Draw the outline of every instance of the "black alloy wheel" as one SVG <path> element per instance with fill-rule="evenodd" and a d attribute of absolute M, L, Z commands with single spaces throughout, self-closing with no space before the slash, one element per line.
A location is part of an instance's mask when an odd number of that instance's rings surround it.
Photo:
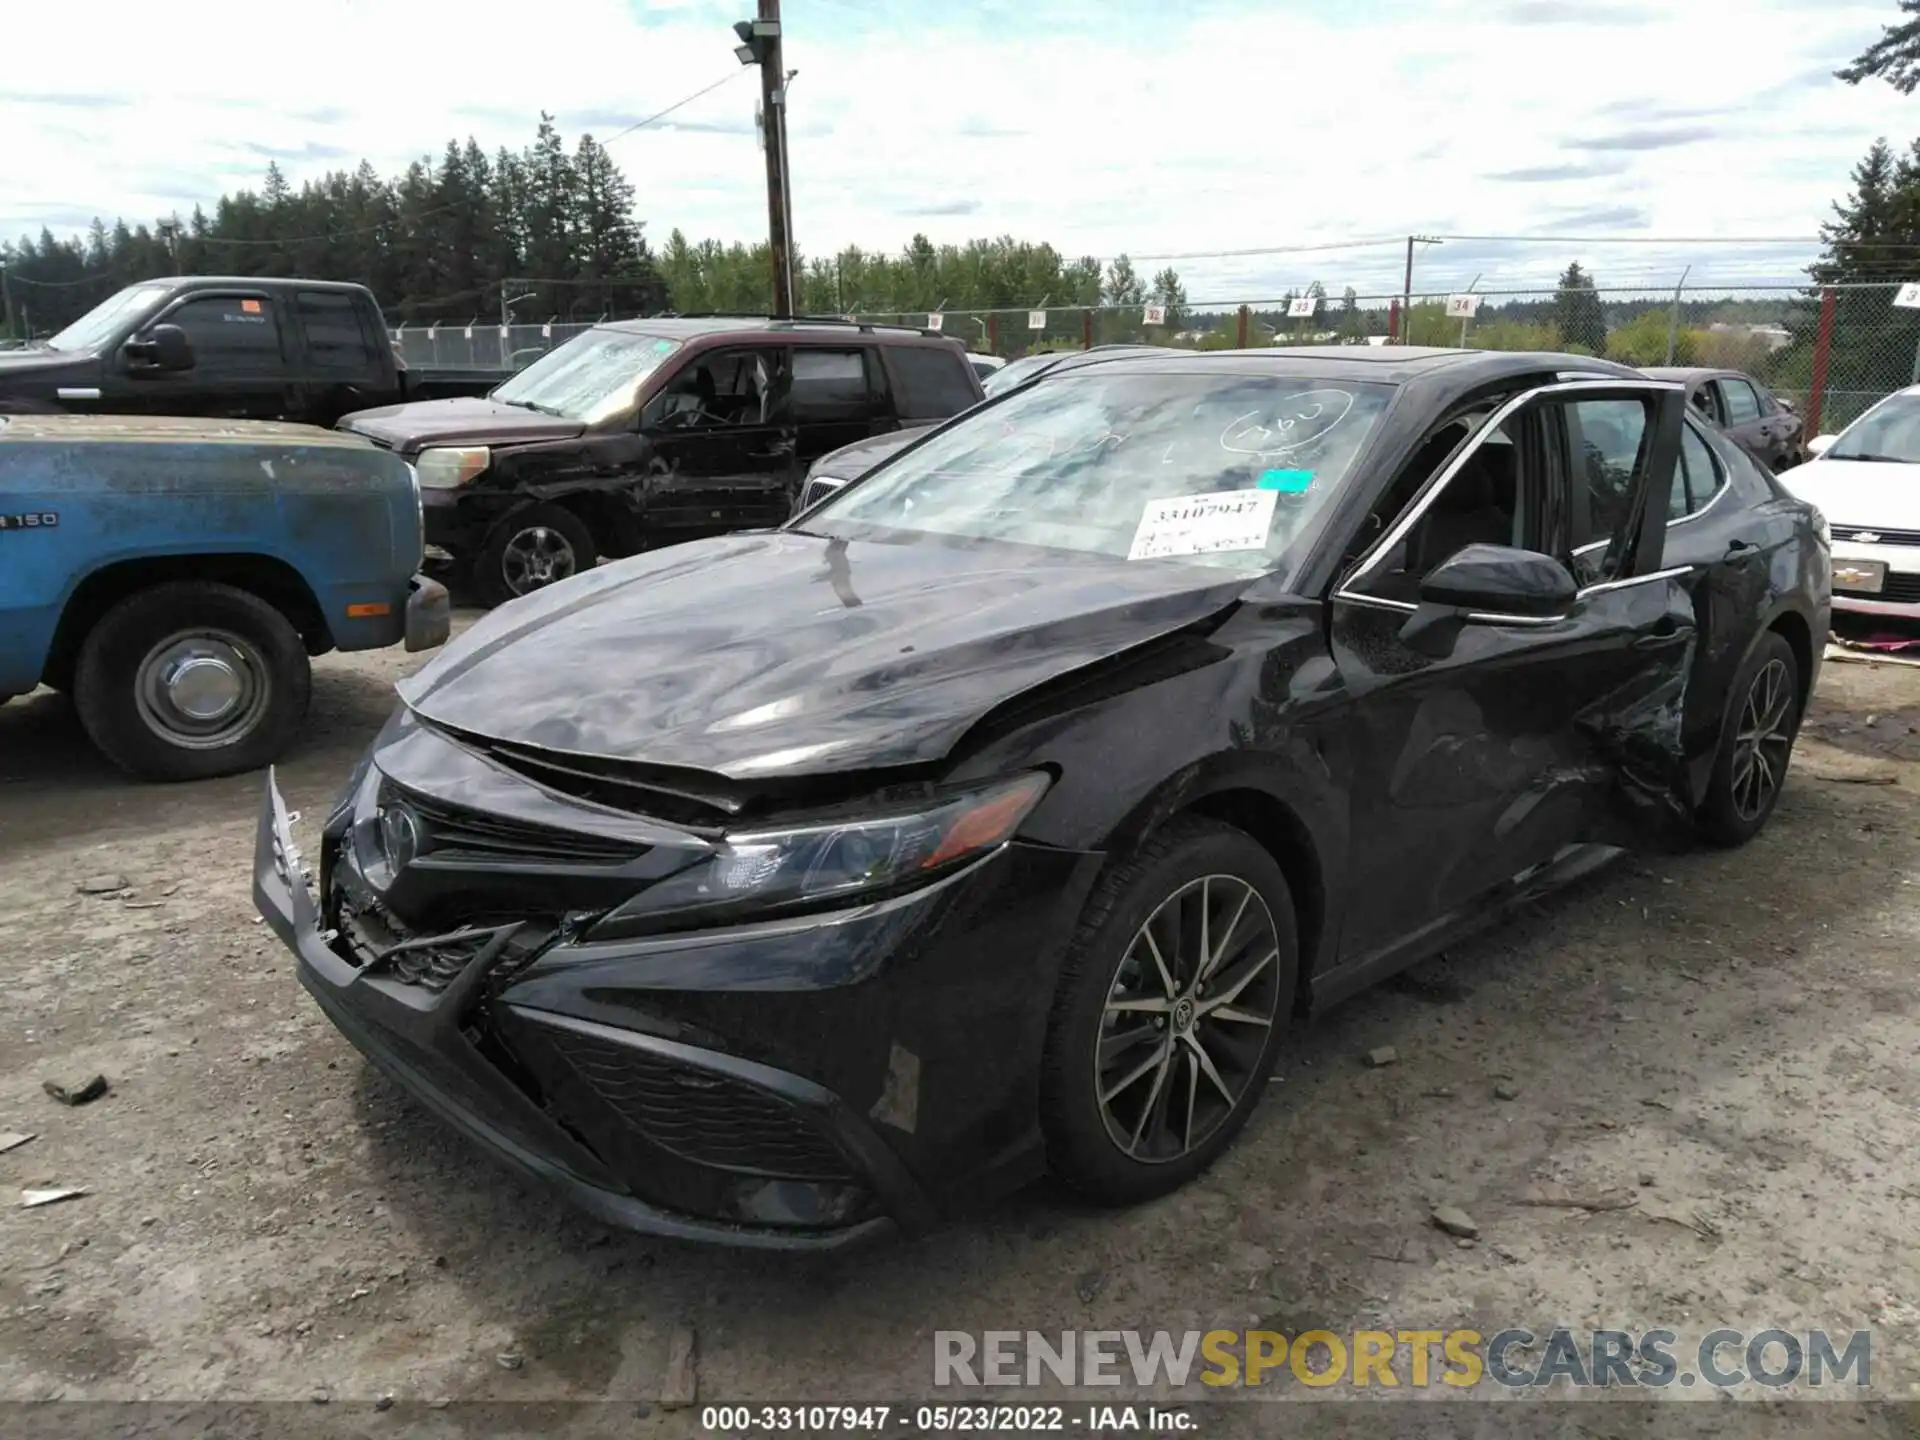
<path fill-rule="evenodd" d="M 1715 843 L 1730 846 L 1745 843 L 1763 827 L 1778 802 L 1800 722 L 1802 705 L 1800 667 L 1791 645 L 1777 631 L 1768 631 L 1755 647 L 1730 688 L 1718 751 L 1699 821 L 1704 834 Z"/>
<path fill-rule="evenodd" d="M 1168 823 L 1097 885 L 1064 963 L 1052 1017 L 1043 1082 L 1043 1121 L 1051 1166 L 1068 1184 L 1097 1201 L 1121 1204 L 1169 1192 L 1205 1168 L 1222 1152 L 1259 1101 L 1278 1054 L 1280 1034 L 1291 1016 L 1298 960 L 1294 913 L 1286 882 L 1272 856 L 1246 833 L 1219 822 L 1189 816 Z"/>

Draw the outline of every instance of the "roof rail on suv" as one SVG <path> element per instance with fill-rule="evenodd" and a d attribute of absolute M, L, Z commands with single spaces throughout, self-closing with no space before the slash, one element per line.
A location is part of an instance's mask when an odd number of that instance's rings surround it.
<path fill-rule="evenodd" d="M 708 312 L 671 312 L 669 318 L 703 319 L 707 318 L 754 319 L 765 321 L 768 330 L 790 330 L 811 326 L 827 326 L 853 329 L 863 333 L 873 333 L 882 330 L 910 333 L 936 338 L 954 338 L 938 330 L 901 324 L 855 320 L 844 316 L 802 315 L 787 317 L 774 317 L 751 312 Z"/>

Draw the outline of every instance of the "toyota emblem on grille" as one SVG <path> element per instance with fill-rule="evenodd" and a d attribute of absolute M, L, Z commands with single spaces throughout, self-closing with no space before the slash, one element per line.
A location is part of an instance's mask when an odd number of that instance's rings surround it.
<path fill-rule="evenodd" d="M 379 829 L 382 851 L 390 870 L 396 874 L 416 858 L 421 848 L 421 828 L 419 820 L 407 806 L 398 803 L 385 806 L 379 811 Z"/>

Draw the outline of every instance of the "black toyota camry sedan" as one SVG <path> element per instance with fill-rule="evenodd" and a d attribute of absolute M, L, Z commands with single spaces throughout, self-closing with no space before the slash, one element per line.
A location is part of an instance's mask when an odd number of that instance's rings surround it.
<path fill-rule="evenodd" d="M 1686 408 L 1680 387 L 1572 355 L 1332 348 L 1118 360 L 1049 377 L 976 408 L 782 529 L 685 543 L 594 570 L 495 610 L 401 687 L 402 703 L 344 789 L 309 866 L 270 776 L 259 831 L 254 894 L 323 1011 L 402 1086 L 489 1150 L 619 1226 L 676 1236 L 803 1249 L 927 1225 L 1048 1171 L 1099 1201 L 1128 1202 L 1172 1190 L 1220 1155 L 1261 1098 L 1292 1018 L 1333 1002 L 1630 845 L 1684 836 L 1735 845 L 1756 833 L 1775 805 L 1829 624 L 1825 522 Z"/>

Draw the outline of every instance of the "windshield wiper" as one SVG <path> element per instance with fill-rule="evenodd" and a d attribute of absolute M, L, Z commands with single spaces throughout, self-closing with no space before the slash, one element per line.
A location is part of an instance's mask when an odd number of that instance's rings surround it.
<path fill-rule="evenodd" d="M 1851 461 L 1874 463 L 1890 463 L 1899 464 L 1920 463 L 1894 456 L 1875 453 L 1853 453 L 1837 454 L 1830 451 L 1826 458 Z"/>
<path fill-rule="evenodd" d="M 532 401 L 506 399 L 496 396 L 494 398 L 500 402 L 526 409 L 555 418 L 570 418 L 561 410 Z"/>

